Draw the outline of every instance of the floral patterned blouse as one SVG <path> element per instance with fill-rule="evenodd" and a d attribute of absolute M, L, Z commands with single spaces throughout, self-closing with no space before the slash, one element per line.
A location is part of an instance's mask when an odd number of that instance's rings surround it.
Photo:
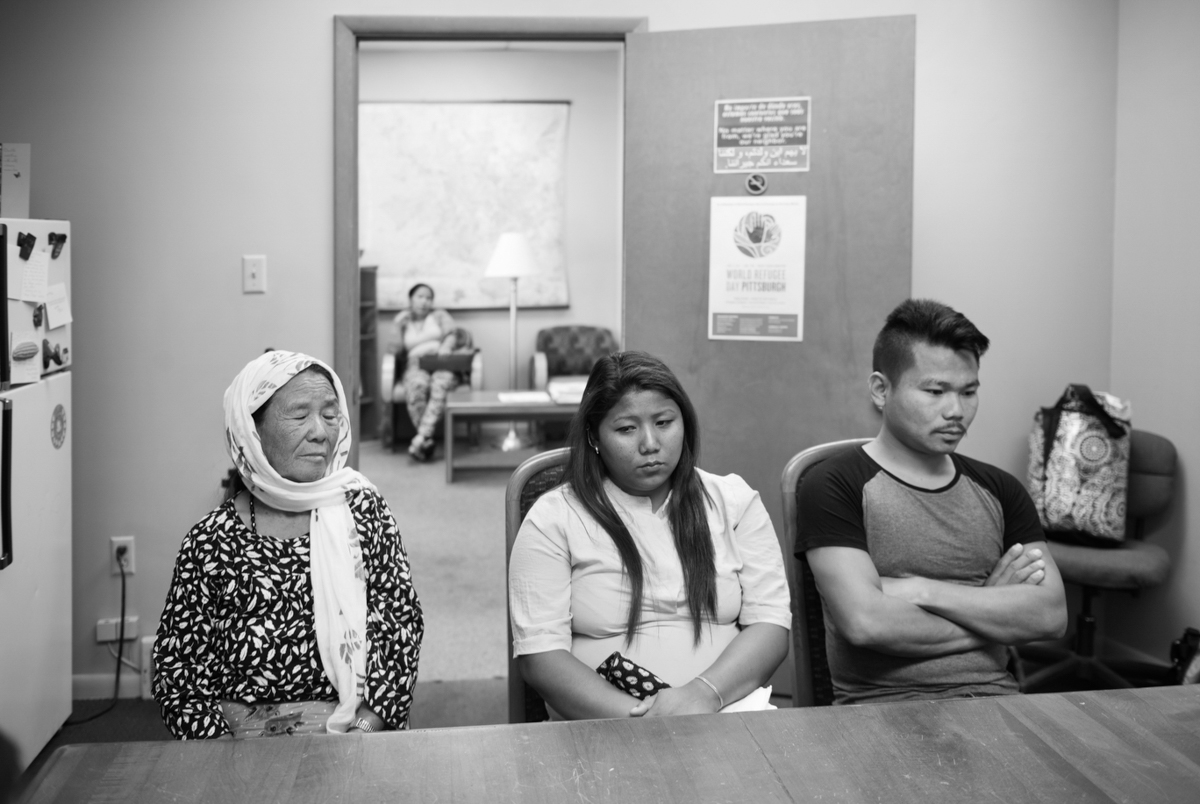
<path fill-rule="evenodd" d="M 219 707 L 222 699 L 251 704 L 337 699 L 337 692 L 323 671 L 315 636 L 309 536 L 284 541 L 256 534 L 242 522 L 231 499 L 206 516 L 183 539 L 155 643 L 153 691 L 168 729 L 179 739 L 215 738 L 231 732 Z M 374 491 L 363 489 L 346 494 L 362 543 L 367 572 L 367 634 L 370 644 L 363 701 L 392 729 L 407 728 L 423 630 L 422 612 L 411 579 L 407 556 L 394 519 L 385 501 Z"/>

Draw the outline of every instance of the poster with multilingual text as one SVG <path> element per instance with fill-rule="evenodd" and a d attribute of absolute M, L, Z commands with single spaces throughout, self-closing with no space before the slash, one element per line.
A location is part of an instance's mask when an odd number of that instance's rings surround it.
<path fill-rule="evenodd" d="M 804 172 L 809 170 L 809 142 L 811 97 L 782 97 L 715 101 L 714 130 L 714 173 L 729 173 Z"/>
<path fill-rule="evenodd" d="M 803 330 L 806 239 L 806 196 L 762 196 L 758 197 L 711 197 L 710 228 L 708 334 L 709 340 L 802 341 Z"/>

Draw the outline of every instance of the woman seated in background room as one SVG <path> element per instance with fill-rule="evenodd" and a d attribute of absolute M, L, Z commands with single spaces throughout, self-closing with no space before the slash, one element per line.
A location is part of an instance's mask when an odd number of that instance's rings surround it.
<path fill-rule="evenodd" d="M 516 538 L 510 561 L 510 604 L 515 650 L 524 679 L 546 700 L 554 715 L 567 719 L 709 713 L 739 701 L 739 708 L 768 708 L 769 688 L 760 689 L 786 656 L 791 616 L 781 551 L 771 522 L 758 494 L 737 475 L 718 476 L 698 469 L 698 424 L 692 403 L 672 372 L 658 359 L 640 352 L 622 352 L 599 359 L 591 373 L 568 438 L 571 452 L 563 483 L 542 496 L 531 509 Z"/>
<path fill-rule="evenodd" d="M 387 504 L 365 477 L 345 465 L 351 441 L 346 397 L 339 379 L 325 363 L 302 354 L 272 350 L 250 362 L 236 377 L 224 396 L 226 443 L 238 474 L 229 499 L 205 517 L 184 536 L 155 642 L 153 691 L 168 729 L 179 739 L 263 736 L 298 733 L 365 732 L 407 728 L 424 622 L 400 534 Z"/>
<path fill-rule="evenodd" d="M 433 308 L 434 291 L 428 284 L 418 283 L 409 290 L 409 308 L 399 313 L 394 320 L 401 349 L 405 350 L 406 362 L 402 379 L 408 413 L 417 431 L 407 451 L 417 460 L 426 461 L 432 457 L 434 449 L 433 431 L 444 412 L 446 396 L 458 383 L 457 377 L 452 371 L 440 370 L 431 373 L 420 368 L 420 357 L 451 353 L 455 344 L 455 323 L 447 311 Z"/>

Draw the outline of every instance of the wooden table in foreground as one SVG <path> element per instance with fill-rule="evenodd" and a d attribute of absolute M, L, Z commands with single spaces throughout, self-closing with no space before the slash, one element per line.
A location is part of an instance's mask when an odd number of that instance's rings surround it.
<path fill-rule="evenodd" d="M 453 438 L 455 421 L 481 422 L 486 421 L 570 421 L 578 408 L 578 404 L 558 404 L 551 401 L 539 402 L 500 402 L 499 392 L 489 391 L 455 391 L 448 395 L 445 410 L 445 459 L 447 484 L 453 482 L 455 468 L 506 468 L 515 469 L 523 460 L 536 454 L 537 450 L 523 450 L 513 453 L 502 453 L 498 449 L 471 455 L 469 462 L 459 461 L 456 465 Z"/>
<path fill-rule="evenodd" d="M 1185 687 L 1057 694 L 667 718 L 476 727 L 337 737 L 265 738 L 245 741 L 88 744 L 60 747 L 31 786 L 25 799 L 32 804 L 59 802 L 400 802 L 844 802 L 1192 802 L 1200 798 L 1200 685 Z"/>

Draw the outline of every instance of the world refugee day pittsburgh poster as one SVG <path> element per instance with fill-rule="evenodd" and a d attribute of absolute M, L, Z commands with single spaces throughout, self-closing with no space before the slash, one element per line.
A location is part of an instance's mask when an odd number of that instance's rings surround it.
<path fill-rule="evenodd" d="M 806 236 L 806 196 L 764 196 L 760 197 L 711 197 L 708 333 L 709 340 L 782 341 L 798 342 L 803 339 Z"/>

